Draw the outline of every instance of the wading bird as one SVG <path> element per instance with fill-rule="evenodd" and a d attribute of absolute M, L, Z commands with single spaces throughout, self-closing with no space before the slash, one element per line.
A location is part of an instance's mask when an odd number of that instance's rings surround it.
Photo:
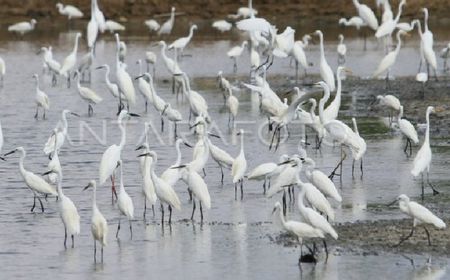
<path fill-rule="evenodd" d="M 398 201 L 399 203 L 400 210 L 404 213 L 413 218 L 413 225 L 410 233 L 406 236 L 401 239 L 399 243 L 395 245 L 395 247 L 399 246 L 405 241 L 409 239 L 413 234 L 416 226 L 422 225 L 425 230 L 427 237 L 428 241 L 428 245 L 432 246 L 431 245 L 430 234 L 426 226 L 428 224 L 432 225 L 438 229 L 445 229 L 446 225 L 443 221 L 426 208 L 418 203 L 410 200 L 408 196 L 401 194 L 392 204 Z"/>
<path fill-rule="evenodd" d="M 243 197 L 243 183 L 244 177 L 247 167 L 247 162 L 245 157 L 244 146 L 244 131 L 242 128 L 237 135 L 240 136 L 240 144 L 241 146 L 239 155 L 234 159 L 232 166 L 232 172 L 231 170 L 232 179 L 235 189 L 235 199 L 237 199 L 237 187 L 240 182 L 241 198 L 242 201 Z"/>
<path fill-rule="evenodd" d="M 119 230 L 120 232 L 121 221 L 121 217 L 123 214 L 127 218 L 129 222 L 130 234 L 130 238 L 131 240 L 133 235 L 132 226 L 132 220 L 134 217 L 134 208 L 133 203 L 131 198 L 125 190 L 123 176 L 123 165 L 122 160 L 119 160 L 117 164 L 120 170 L 120 184 L 118 196 L 117 200 L 118 204 L 119 214 L 119 218 L 117 230 L 116 234 L 116 238 L 118 238 Z"/>
<path fill-rule="evenodd" d="M 404 150 L 404 151 L 408 156 L 407 150 L 409 145 L 410 150 L 409 155 L 410 157 L 412 154 L 412 142 L 417 145 L 419 142 L 418 135 L 416 130 L 412 124 L 407 120 L 403 118 L 402 119 L 403 113 L 403 106 L 400 106 L 400 108 L 397 123 L 398 121 L 399 128 L 402 133 L 402 134 L 406 136 L 406 144 Z"/>
<path fill-rule="evenodd" d="M 20 22 L 9 26 L 8 29 L 9 32 L 14 32 L 19 34 L 22 35 L 31 31 L 34 30 L 35 26 L 37 22 L 35 19 L 31 19 L 30 22 Z"/>
<path fill-rule="evenodd" d="M 33 74 L 33 78 L 35 79 L 36 83 L 36 94 L 35 98 L 36 106 L 36 112 L 34 118 L 38 119 L 39 106 L 40 108 L 41 106 L 43 110 L 43 114 L 42 116 L 44 120 L 46 117 L 46 113 L 50 108 L 50 102 L 48 97 L 46 93 L 42 91 L 39 87 L 39 78 L 38 74 Z"/>

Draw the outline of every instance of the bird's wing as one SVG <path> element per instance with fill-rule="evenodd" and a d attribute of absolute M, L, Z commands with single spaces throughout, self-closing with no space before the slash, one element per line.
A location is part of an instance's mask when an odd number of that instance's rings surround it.
<path fill-rule="evenodd" d="M 438 228 L 445 228 L 446 226 L 444 222 L 425 207 L 413 201 L 410 201 L 408 205 L 410 209 L 410 213 L 412 214 L 414 218 L 415 218 L 421 221 L 419 222 L 425 223 L 432 224 Z"/>
<path fill-rule="evenodd" d="M 112 175 L 117 166 L 117 163 L 120 159 L 120 150 L 119 146 L 114 144 L 115 145 L 112 145 L 103 153 L 102 158 L 100 164 L 99 173 L 100 185 L 104 184 L 108 178 Z"/>

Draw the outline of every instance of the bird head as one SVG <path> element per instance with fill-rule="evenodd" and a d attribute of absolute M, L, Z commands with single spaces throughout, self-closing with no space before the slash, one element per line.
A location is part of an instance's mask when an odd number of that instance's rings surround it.
<path fill-rule="evenodd" d="M 278 202 L 277 201 L 274 205 L 274 207 L 272 213 L 273 214 L 278 210 L 282 209 L 281 208 L 281 204 Z"/>
<path fill-rule="evenodd" d="M 83 192 L 84 191 L 91 187 L 95 188 L 96 186 L 96 182 L 95 180 L 91 180 L 88 184 L 88 185 L 83 188 Z"/>

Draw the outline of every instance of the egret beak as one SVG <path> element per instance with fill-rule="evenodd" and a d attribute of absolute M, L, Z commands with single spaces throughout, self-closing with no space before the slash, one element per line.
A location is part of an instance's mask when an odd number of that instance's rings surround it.
<path fill-rule="evenodd" d="M 214 137 L 219 139 L 222 138 L 218 135 L 211 133 L 208 132 L 208 135 L 212 137 Z"/>
<path fill-rule="evenodd" d="M 101 69 L 106 67 L 103 66 L 99 66 L 95 68 L 96 70 Z"/>
<path fill-rule="evenodd" d="M 0 156 L 0 159 L 4 161 L 6 161 L 6 159 L 5 158 Z"/>
<path fill-rule="evenodd" d="M 149 153 L 144 153 L 146 154 L 142 154 L 137 157 L 151 156 L 153 156 Z"/>
<path fill-rule="evenodd" d="M 137 77 L 135 77 L 135 80 L 137 80 L 145 76 L 145 74 L 141 75 Z"/>
<path fill-rule="evenodd" d="M 169 105 L 167 104 L 166 104 L 161 114 L 161 115 L 165 115 L 164 114 L 167 109 Z"/>
<path fill-rule="evenodd" d="M 9 152 L 5 154 L 4 153 L 4 157 L 5 157 L 16 152 L 16 150 L 13 150 Z"/>
<path fill-rule="evenodd" d="M 399 200 L 397 199 L 395 199 L 395 200 L 385 206 L 389 206 L 388 207 L 393 205 L 394 204 Z"/>
<path fill-rule="evenodd" d="M 193 148 L 193 146 L 186 142 L 182 142 L 185 143 L 183 144 L 190 148 Z"/>
<path fill-rule="evenodd" d="M 75 116 L 80 117 L 80 115 L 76 113 L 72 112 L 70 112 L 70 114 Z"/>
<path fill-rule="evenodd" d="M 135 150 L 136 151 L 146 148 L 145 147 L 144 145 L 142 145 L 138 146 Z"/>
<path fill-rule="evenodd" d="M 90 182 L 88 185 L 83 188 L 83 191 L 87 190 L 88 188 L 92 186 Z"/>
<path fill-rule="evenodd" d="M 277 164 L 279 166 L 287 164 L 292 162 L 292 160 L 288 160 Z"/>
<path fill-rule="evenodd" d="M 300 159 L 303 163 L 307 160 L 305 158 L 300 158 Z"/>
<path fill-rule="evenodd" d="M 272 215 L 276 212 L 277 208 L 275 206 L 272 211 Z"/>
<path fill-rule="evenodd" d="M 136 117 L 142 117 L 138 114 L 134 113 L 128 113 L 129 116 Z"/>
<path fill-rule="evenodd" d="M 191 126 L 190 125 L 190 129 L 194 128 L 199 125 L 200 125 L 200 122 L 197 122 L 197 123 Z"/>
<path fill-rule="evenodd" d="M 171 167 L 171 169 L 179 169 L 184 168 L 187 166 L 185 165 L 181 165 L 177 166 Z"/>
<path fill-rule="evenodd" d="M 50 170 L 42 174 L 42 176 L 48 175 L 49 174 L 53 172 L 53 171 Z"/>

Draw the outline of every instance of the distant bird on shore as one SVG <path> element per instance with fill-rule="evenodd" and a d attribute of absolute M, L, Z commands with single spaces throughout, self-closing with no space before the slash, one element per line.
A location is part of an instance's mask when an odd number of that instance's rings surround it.
<path fill-rule="evenodd" d="M 9 26 L 8 29 L 9 32 L 13 32 L 23 35 L 35 29 L 35 26 L 37 22 L 35 19 L 32 19 L 28 22 L 20 22 Z"/>

